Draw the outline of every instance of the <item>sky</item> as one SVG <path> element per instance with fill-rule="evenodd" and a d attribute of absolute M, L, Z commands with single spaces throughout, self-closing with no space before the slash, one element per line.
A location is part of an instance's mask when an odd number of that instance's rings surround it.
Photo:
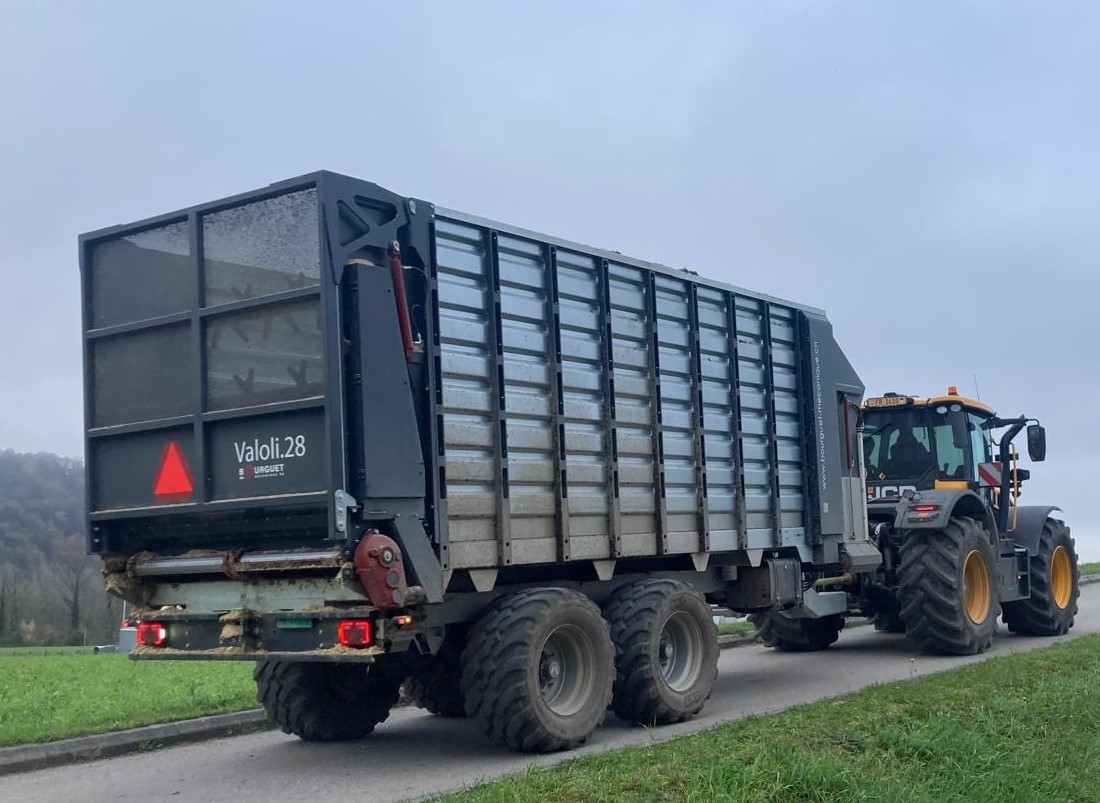
<path fill-rule="evenodd" d="M 318 169 L 346 172 L 406 195 L 670 265 L 827 310 L 840 343 L 872 393 L 934 394 L 953 384 L 1009 415 L 1037 416 L 1048 428 L 1048 461 L 1034 468 L 1023 501 L 1061 505 L 1083 558 L 1100 559 L 1100 514 L 1093 502 L 1100 438 L 1091 416 L 1100 406 L 1100 224 L 1100 5 L 1088 2 L 652 2 L 461 3 L 281 2 L 98 3 L 0 0 L 0 422 L 0 447 L 82 456 L 78 234 L 210 200 Z"/>

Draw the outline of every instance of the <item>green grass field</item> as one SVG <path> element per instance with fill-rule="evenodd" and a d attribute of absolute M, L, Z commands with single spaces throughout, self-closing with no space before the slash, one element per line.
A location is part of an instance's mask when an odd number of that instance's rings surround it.
<path fill-rule="evenodd" d="M 1090 574 L 1100 574 L 1100 562 L 1093 562 L 1089 563 L 1084 563 L 1079 565 L 1079 572 L 1082 576 Z"/>
<path fill-rule="evenodd" d="M 135 662 L 120 654 L 94 655 L 79 648 L 56 648 L 45 656 L 42 648 L 0 649 L 0 746 L 52 740 L 256 707 L 255 688 L 251 678 L 252 663 L 222 662 Z"/>
<path fill-rule="evenodd" d="M 537 769 L 440 799 L 452 803 L 494 803 L 553 800 L 557 803 L 656 801 L 736 801 L 740 803 L 785 803 L 789 801 L 923 803 L 1031 803 L 1035 801 L 1100 801 L 1100 693 L 1100 635 L 1028 653 L 994 659 L 935 676 L 874 687 L 854 694 L 725 725 L 707 732 L 648 747 L 627 749 Z M 812 658 L 807 660 L 806 671 L 815 671 Z"/>

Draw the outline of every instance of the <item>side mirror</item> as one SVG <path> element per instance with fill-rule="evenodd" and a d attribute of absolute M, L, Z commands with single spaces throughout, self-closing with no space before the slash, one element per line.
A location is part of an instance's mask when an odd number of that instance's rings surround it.
<path fill-rule="evenodd" d="M 1027 427 L 1027 433 L 1028 451 L 1030 459 L 1034 462 L 1041 462 L 1045 460 L 1046 452 L 1046 444 L 1045 429 L 1040 425 L 1034 424 Z"/>

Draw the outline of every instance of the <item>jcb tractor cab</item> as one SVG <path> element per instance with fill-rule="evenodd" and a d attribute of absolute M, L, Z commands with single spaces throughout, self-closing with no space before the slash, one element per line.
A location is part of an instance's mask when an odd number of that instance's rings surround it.
<path fill-rule="evenodd" d="M 859 600 L 879 629 L 906 633 L 928 651 L 964 654 L 981 652 L 990 648 L 998 612 L 1013 632 L 1030 635 L 1057 635 L 1073 626 L 1078 594 L 1077 558 L 1069 528 L 1053 514 L 1059 507 L 1018 505 L 1022 485 L 1031 473 L 1019 467 L 1014 439 L 1026 428 L 1028 453 L 1033 463 L 1045 460 L 1045 431 L 1034 418 L 1000 418 L 987 404 L 962 396 L 951 386 L 946 395 L 923 398 L 891 393 L 864 402 L 862 455 L 866 472 L 868 521 L 885 560 L 874 583 L 863 583 Z"/>
<path fill-rule="evenodd" d="M 1009 489 L 1012 501 L 1005 511 L 1013 510 L 1022 482 L 1030 478 L 1030 472 L 1018 468 L 1013 438 L 1027 425 L 1029 457 L 1036 463 L 1045 459 L 1045 432 L 1039 424 L 1023 418 L 1006 420 L 998 418 L 992 408 L 977 400 L 960 396 L 955 387 L 949 387 L 947 395 L 927 398 L 916 398 L 893 393 L 867 400 L 864 405 L 863 453 L 869 498 L 873 500 L 896 498 L 908 491 L 959 490 L 977 490 L 992 509 L 999 510 L 999 492 L 1003 484 Z M 998 463 L 993 462 L 991 431 L 1006 426 L 1013 428 L 999 439 Z"/>

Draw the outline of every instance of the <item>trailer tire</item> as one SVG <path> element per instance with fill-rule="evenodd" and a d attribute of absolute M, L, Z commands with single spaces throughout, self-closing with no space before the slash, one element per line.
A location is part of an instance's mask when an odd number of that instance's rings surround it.
<path fill-rule="evenodd" d="M 622 719 L 646 725 L 662 725 L 684 721 L 699 713 L 711 695 L 716 680 L 718 656 L 717 632 L 710 609 L 701 593 L 690 585 L 675 580 L 659 579 L 638 582 L 618 589 L 603 610 L 609 623 L 611 638 L 616 650 L 616 676 L 612 697 L 612 710 Z"/>
<path fill-rule="evenodd" d="M 1078 560 L 1074 541 L 1070 536 L 1070 529 L 1060 520 L 1048 518 L 1041 531 L 1037 554 L 1029 559 L 1031 597 L 1026 599 L 1003 604 L 1003 618 L 1009 630 L 1019 635 L 1036 636 L 1052 636 L 1066 634 L 1074 624 L 1078 608 L 1079 586 Z"/>
<path fill-rule="evenodd" d="M 285 732 L 308 742 L 346 741 L 361 738 L 371 733 L 379 723 L 383 722 L 398 699 L 402 677 L 375 664 L 286 661 L 260 661 L 255 666 L 253 675 L 257 685 L 257 696 L 271 721 Z"/>
<path fill-rule="evenodd" d="M 905 626 L 900 616 L 900 610 L 896 593 L 882 586 L 872 585 L 864 588 L 864 596 L 861 603 L 861 612 L 871 623 L 877 632 L 900 634 L 905 632 Z"/>
<path fill-rule="evenodd" d="M 994 553 L 985 530 L 973 518 L 955 517 L 941 530 L 912 531 L 905 536 L 900 547 L 899 598 L 907 635 L 925 652 L 964 655 L 983 653 L 992 647 L 999 607 L 994 576 Z"/>
<path fill-rule="evenodd" d="M 466 716 L 461 684 L 461 645 L 445 641 L 438 654 L 426 659 L 414 667 L 409 677 L 405 682 L 405 692 L 414 704 L 434 715 L 450 718 L 461 718 Z"/>
<path fill-rule="evenodd" d="M 764 613 L 750 614 L 749 621 L 757 628 L 757 636 L 765 646 L 775 648 L 781 651 L 798 652 L 819 651 L 825 649 L 837 641 L 844 626 L 844 617 L 841 613 L 818 618 L 794 618 L 786 616 L 780 612 L 773 611 Z"/>
<path fill-rule="evenodd" d="M 874 629 L 879 632 L 894 634 L 902 634 L 906 632 L 904 621 L 901 619 L 899 611 L 894 610 L 889 611 L 881 611 L 874 614 L 871 619 Z"/>
<path fill-rule="evenodd" d="M 596 605 L 583 594 L 563 588 L 537 588 L 514 593 L 496 600 L 471 628 L 462 658 L 462 687 L 465 697 L 465 711 L 494 743 L 519 751 L 542 753 L 570 749 L 583 743 L 602 722 L 610 702 L 614 677 L 614 651 L 607 624 Z"/>

